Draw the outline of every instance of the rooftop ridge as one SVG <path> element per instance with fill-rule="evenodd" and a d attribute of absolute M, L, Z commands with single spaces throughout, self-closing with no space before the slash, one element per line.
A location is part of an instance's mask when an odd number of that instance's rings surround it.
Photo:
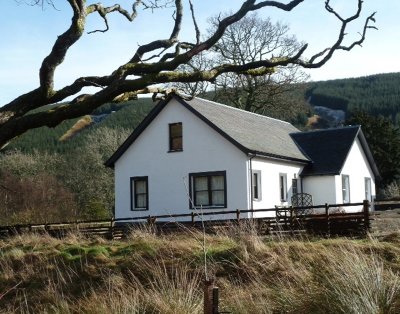
<path fill-rule="evenodd" d="M 312 133 L 319 133 L 333 131 L 343 130 L 346 129 L 359 128 L 362 126 L 360 125 L 347 125 L 349 126 L 333 127 L 325 129 L 311 130 L 306 131 L 302 131 L 291 133 L 292 134 L 307 133 L 311 134 Z"/>
<path fill-rule="evenodd" d="M 254 115 L 259 117 L 276 121 L 288 124 L 293 126 L 294 127 L 291 123 L 286 121 L 270 117 L 252 112 L 248 111 L 238 108 L 227 105 L 213 101 L 198 97 L 193 97 L 196 99 L 214 104 L 215 105 L 225 107 L 234 110 L 242 112 L 248 114 Z"/>

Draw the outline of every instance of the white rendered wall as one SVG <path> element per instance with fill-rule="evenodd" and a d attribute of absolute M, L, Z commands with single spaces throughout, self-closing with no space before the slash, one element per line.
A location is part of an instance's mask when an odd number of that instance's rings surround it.
<path fill-rule="evenodd" d="M 313 205 L 322 205 L 326 203 L 331 204 L 336 204 L 337 200 L 336 193 L 337 193 L 336 189 L 336 185 L 335 176 L 331 175 L 327 176 L 315 176 L 305 177 L 302 179 L 303 185 L 303 192 L 306 193 L 311 194 L 313 199 Z M 315 213 L 324 212 L 324 210 L 314 210 Z"/>
<path fill-rule="evenodd" d="M 264 209 L 275 208 L 275 206 L 286 206 L 291 205 L 292 187 L 292 180 L 295 176 L 299 179 L 299 174 L 304 166 L 286 162 L 260 158 L 254 158 L 251 162 L 252 171 L 257 170 L 261 171 L 261 201 L 253 200 L 253 209 Z M 287 176 L 287 202 L 281 202 L 280 195 L 280 189 L 279 174 L 284 172 Z M 275 216 L 275 212 L 256 212 L 253 217 L 266 217 Z M 298 192 L 300 192 L 300 180 L 298 180 Z M 249 176 L 248 178 L 249 182 L 248 186 L 251 186 Z M 249 188 L 249 196 L 251 192 Z"/>
<path fill-rule="evenodd" d="M 233 210 L 240 208 L 246 208 L 248 204 L 247 184 L 247 156 L 187 109 L 175 100 L 171 100 L 146 129 L 115 163 L 115 214 L 116 218 L 134 217 L 152 215 L 186 214 L 193 212 L 189 208 L 188 189 L 189 185 L 188 178 L 188 173 L 215 171 L 226 171 L 227 187 L 227 210 Z M 148 176 L 149 210 L 135 211 L 130 211 L 130 178 L 135 176 Z M 168 153 L 169 147 L 169 123 L 182 122 L 183 128 L 183 151 Z M 222 216 L 205 216 L 206 219 L 228 219 L 236 216 L 226 217 Z M 204 211 L 221 211 L 224 209 L 204 209 Z M 189 218 L 176 220 L 191 220 Z M 168 217 L 168 221 L 174 220 Z"/>
<path fill-rule="evenodd" d="M 371 178 L 371 183 L 372 199 L 374 199 L 376 194 L 375 187 L 375 178 L 373 173 L 370 168 L 369 164 L 366 158 L 361 145 L 357 137 L 357 139 L 353 144 L 349 154 L 346 160 L 340 175 L 335 177 L 336 189 L 336 203 L 343 203 L 342 186 L 342 182 L 341 175 L 349 175 L 350 183 L 350 203 L 357 203 L 362 202 L 365 198 L 365 178 Z M 361 210 L 361 207 L 347 207 L 346 210 L 348 212 Z"/>

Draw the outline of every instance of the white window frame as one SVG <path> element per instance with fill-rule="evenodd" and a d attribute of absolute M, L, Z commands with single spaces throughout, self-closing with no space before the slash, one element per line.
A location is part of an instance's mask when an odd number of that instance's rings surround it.
<path fill-rule="evenodd" d="M 372 181 L 370 177 L 366 177 L 364 178 L 365 192 L 365 199 L 369 201 L 370 203 L 372 200 Z"/>
<path fill-rule="evenodd" d="M 350 176 L 345 174 L 342 174 L 341 178 L 342 182 L 342 195 L 343 203 L 350 203 L 351 199 L 350 188 Z"/>
<path fill-rule="evenodd" d="M 252 197 L 254 201 L 261 201 L 262 199 L 261 179 L 261 170 L 253 170 L 252 173 L 252 181 L 251 179 L 252 187 Z"/>
<path fill-rule="evenodd" d="M 287 184 L 287 174 L 285 173 L 279 173 L 279 191 L 280 201 L 283 202 L 287 202 L 288 197 Z"/>
<path fill-rule="evenodd" d="M 296 178 L 292 178 L 292 196 L 299 193 L 298 190 L 298 179 Z"/>

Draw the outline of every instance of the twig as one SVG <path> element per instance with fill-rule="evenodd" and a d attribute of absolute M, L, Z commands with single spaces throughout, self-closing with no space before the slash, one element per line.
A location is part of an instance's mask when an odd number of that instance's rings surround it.
<path fill-rule="evenodd" d="M 17 284 L 10 288 L 6 291 L 4 293 L 0 294 L 0 300 L 6 295 L 11 292 L 11 291 L 16 289 L 22 282 L 23 281 L 18 282 Z"/>
<path fill-rule="evenodd" d="M 208 276 L 207 265 L 207 258 L 206 239 L 206 235 L 205 230 L 204 219 L 203 215 L 202 206 L 200 206 L 200 211 L 198 210 L 193 201 L 190 195 L 188 187 L 185 180 L 185 177 L 182 177 L 183 181 L 188 198 L 192 206 L 194 211 L 200 212 L 200 214 L 199 216 L 201 220 L 202 229 L 203 235 L 203 240 L 202 245 L 204 260 L 204 266 L 205 280 L 209 280 Z"/>

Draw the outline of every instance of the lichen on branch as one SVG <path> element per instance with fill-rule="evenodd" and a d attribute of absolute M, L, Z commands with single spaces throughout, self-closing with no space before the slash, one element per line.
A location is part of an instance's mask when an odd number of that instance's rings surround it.
<path fill-rule="evenodd" d="M 308 46 L 304 44 L 296 50 L 279 57 L 266 57 L 261 60 L 237 64 L 222 63 L 210 65 L 204 69 L 191 67 L 189 71 L 181 71 L 180 67 L 201 54 L 211 52 L 218 43 L 228 28 L 253 12 L 273 8 L 288 12 L 293 10 L 307 0 L 272 1 L 243 0 L 237 10 L 218 20 L 212 33 L 201 39 L 201 32 L 192 1 L 174 0 L 130 0 L 130 8 L 123 7 L 128 1 L 107 6 L 101 3 L 93 3 L 89 0 L 66 0 L 72 10 L 71 22 L 68 28 L 56 39 L 50 52 L 43 60 L 39 72 L 40 83 L 36 88 L 18 97 L 9 103 L 0 105 L 0 148 L 14 138 L 31 129 L 46 126 L 53 127 L 65 120 L 88 114 L 106 102 L 134 99 L 139 94 L 153 90 L 162 91 L 164 83 L 214 81 L 217 77 L 225 73 L 239 73 L 249 75 L 261 75 L 274 72 L 276 67 L 289 67 L 294 65 L 304 68 L 319 68 L 331 59 L 336 50 L 350 50 L 364 42 L 368 30 L 374 27 L 374 13 L 367 17 L 362 30 L 360 39 L 345 46 L 344 40 L 349 24 L 360 18 L 363 0 L 351 0 L 357 2 L 357 11 L 346 18 L 342 17 L 327 0 L 324 6 L 327 12 L 334 15 L 340 23 L 338 36 L 331 46 L 308 58 L 303 57 Z M 99 15 L 106 26 L 102 29 L 88 30 L 89 33 L 102 33 L 110 29 L 109 14 L 115 14 L 134 24 L 139 14 L 146 14 L 146 18 L 152 18 L 151 12 L 155 10 L 165 10 L 172 7 L 174 12 L 171 30 L 168 38 L 149 38 L 148 43 L 140 45 L 136 50 L 131 52 L 131 56 L 128 62 L 123 62 L 107 75 L 78 77 L 72 82 L 57 90 L 54 87 L 54 77 L 58 68 L 64 61 L 69 50 L 85 35 L 88 17 Z M 179 40 L 182 27 L 191 27 L 183 23 L 186 14 L 194 29 L 192 42 Z M 53 0 L 32 0 L 31 5 L 54 5 Z M 88 94 L 81 94 L 84 87 L 97 87 L 98 91 Z M 39 109 L 50 104 L 55 104 L 52 110 L 43 111 Z M 88 36 L 99 36 L 102 34 L 92 34 Z M 60 101 L 65 103 L 57 106 Z M 154 21 L 154 26 L 159 22 Z"/>

